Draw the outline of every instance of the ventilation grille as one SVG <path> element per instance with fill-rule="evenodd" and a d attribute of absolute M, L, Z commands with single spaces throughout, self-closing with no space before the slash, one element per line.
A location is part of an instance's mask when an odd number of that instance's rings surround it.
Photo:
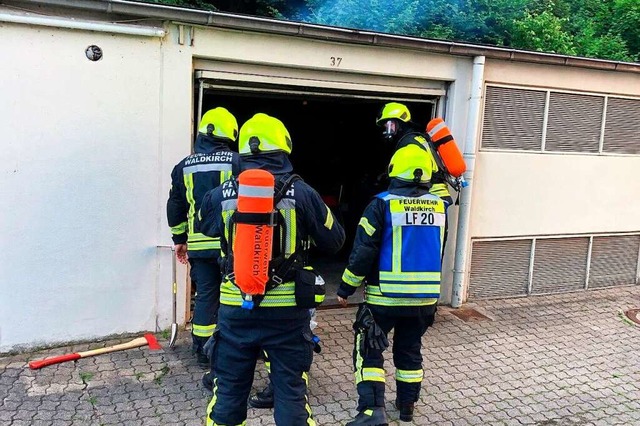
<path fill-rule="evenodd" d="M 620 285 L 635 284 L 638 264 L 638 255 L 640 248 L 640 236 L 636 235 L 629 236 L 594 237 L 593 241 L 589 279 L 589 288 L 597 288 Z"/>
<path fill-rule="evenodd" d="M 604 97 L 552 92 L 550 96 L 547 132 L 545 146 L 545 151 L 583 152 L 598 153 L 604 104 Z"/>
<path fill-rule="evenodd" d="M 531 294 L 560 293 L 585 289 L 588 265 L 589 267 L 588 289 L 595 289 L 605 287 L 639 284 L 640 263 L 640 235 L 615 235 L 611 236 L 593 236 L 591 254 L 589 259 L 589 237 L 535 238 L 535 252 L 533 258 L 532 277 L 529 276 L 532 240 L 473 241 L 468 298 L 472 300 L 528 295 L 528 283 L 531 279 Z"/>
<path fill-rule="evenodd" d="M 544 111 L 546 92 L 539 91 L 487 86 L 482 143 L 482 148 L 521 150 L 540 150 L 541 146 Z"/>
<path fill-rule="evenodd" d="M 527 294 L 528 273 L 530 258 L 531 240 L 513 240 L 509 241 L 479 241 L 473 243 L 470 276 L 469 297 L 475 299 L 515 296 L 523 296 Z"/>
<path fill-rule="evenodd" d="M 482 149 L 521 150 L 543 152 L 542 135 L 545 133 L 544 152 L 601 153 L 632 154 L 640 156 L 640 99 L 626 99 L 604 95 L 594 95 L 567 93 L 550 90 L 540 90 L 490 86 L 486 87 L 485 107 L 483 120 Z M 603 135 L 602 127 L 605 98 L 607 103 Z"/>
<path fill-rule="evenodd" d="M 553 293 L 584 289 L 586 277 L 586 269 L 589 238 L 560 238 L 558 239 L 541 239 L 536 241 L 533 278 L 532 294 Z"/>
<path fill-rule="evenodd" d="M 604 152 L 632 154 L 640 154 L 640 100 L 636 100 L 615 98 L 609 98 L 607 108 L 606 124 L 603 147 Z"/>

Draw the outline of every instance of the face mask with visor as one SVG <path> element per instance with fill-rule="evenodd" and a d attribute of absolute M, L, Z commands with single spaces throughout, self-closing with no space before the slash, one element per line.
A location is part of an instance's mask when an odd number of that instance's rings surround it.
<path fill-rule="evenodd" d="M 383 125 L 384 129 L 383 131 L 383 135 L 385 139 L 389 140 L 393 139 L 396 135 L 398 131 L 398 125 L 397 121 L 393 120 L 387 120 Z"/>

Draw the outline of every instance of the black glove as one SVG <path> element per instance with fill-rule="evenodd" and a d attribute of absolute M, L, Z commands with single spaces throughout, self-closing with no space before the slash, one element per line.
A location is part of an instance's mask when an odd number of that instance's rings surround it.
<path fill-rule="evenodd" d="M 364 334 L 364 340 L 365 352 L 367 348 L 384 351 L 389 345 L 387 337 L 383 330 L 376 324 L 373 315 L 368 307 L 364 304 L 361 304 L 356 315 L 356 320 L 353 327 L 356 332 L 360 332 Z"/>

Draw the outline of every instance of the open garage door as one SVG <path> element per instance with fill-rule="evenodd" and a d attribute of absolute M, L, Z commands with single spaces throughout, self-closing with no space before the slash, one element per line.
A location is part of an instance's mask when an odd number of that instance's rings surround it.
<path fill-rule="evenodd" d="M 228 109 L 238 118 L 239 126 L 256 113 L 263 112 L 281 119 L 287 127 L 292 137 L 293 147 L 291 158 L 295 171 L 321 194 L 345 228 L 347 238 L 344 248 L 334 257 L 311 252 L 311 262 L 323 275 L 328 285 L 325 306 L 336 305 L 335 292 L 345 266 L 360 215 L 372 196 L 386 188 L 382 179 L 394 148 L 383 140 L 380 129 L 375 125 L 375 119 L 383 105 L 391 100 L 405 103 L 412 113 L 412 120 L 422 128 L 443 108 L 445 85 L 441 82 L 371 76 L 358 76 L 340 73 L 294 72 L 287 76 L 285 70 L 253 66 L 249 70 L 237 64 L 220 64 L 217 70 L 209 61 L 207 70 L 197 70 L 195 74 L 196 101 L 194 116 L 201 117 L 204 111 L 221 105 Z"/>

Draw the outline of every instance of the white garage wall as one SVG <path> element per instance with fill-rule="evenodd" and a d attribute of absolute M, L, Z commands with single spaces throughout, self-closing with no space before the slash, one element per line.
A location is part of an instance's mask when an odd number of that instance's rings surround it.
<path fill-rule="evenodd" d="M 472 210 L 472 237 L 490 237 L 623 232 L 640 231 L 640 202 L 635 194 L 640 194 L 640 179 L 634 178 L 640 169 L 640 157 L 510 153 L 487 152 L 479 154 L 476 163 L 475 198 Z"/>
<path fill-rule="evenodd" d="M 471 234 L 473 238 L 636 231 L 640 230 L 640 200 L 632 194 L 640 194 L 640 182 L 637 178 L 637 172 L 640 168 L 640 156 L 607 154 L 595 155 L 574 154 L 483 151 L 478 143 L 479 151 L 477 156 L 474 194 L 471 223 Z M 640 96 L 640 77 L 636 74 L 507 62 L 488 60 L 485 72 L 485 83 L 490 84 L 504 84 L 533 89 L 557 89 L 605 95 Z"/>
<path fill-rule="evenodd" d="M 158 39 L 5 24 L 0 27 L 2 33 L 0 77 L 0 147 L 2 154 L 0 165 L 0 228 L 2 261 L 0 265 L 0 350 L 93 337 L 123 332 L 156 329 L 157 252 L 159 220 L 160 116 L 161 44 Z M 93 44 L 100 46 L 105 53 L 102 61 L 90 62 L 85 56 L 85 48 Z"/>

